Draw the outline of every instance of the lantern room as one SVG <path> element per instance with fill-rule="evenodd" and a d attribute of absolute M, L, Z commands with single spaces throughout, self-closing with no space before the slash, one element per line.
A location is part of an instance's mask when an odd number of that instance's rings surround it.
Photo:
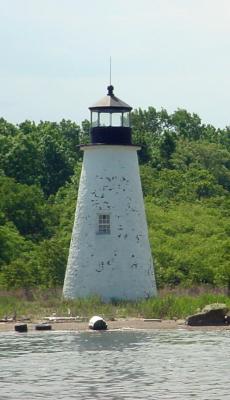
<path fill-rule="evenodd" d="M 107 96 L 104 97 L 91 107 L 89 108 L 91 113 L 91 144 L 128 145 L 132 144 L 131 138 L 131 134 L 130 113 L 132 109 L 129 105 L 124 102 L 116 97 L 113 92 L 114 89 L 112 85 L 107 87 L 108 91 Z"/>

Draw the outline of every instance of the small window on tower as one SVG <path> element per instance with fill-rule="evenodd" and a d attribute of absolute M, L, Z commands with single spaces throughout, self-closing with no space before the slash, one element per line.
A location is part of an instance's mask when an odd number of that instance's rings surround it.
<path fill-rule="evenodd" d="M 98 217 L 98 234 L 110 234 L 110 215 L 108 214 L 99 214 Z"/>

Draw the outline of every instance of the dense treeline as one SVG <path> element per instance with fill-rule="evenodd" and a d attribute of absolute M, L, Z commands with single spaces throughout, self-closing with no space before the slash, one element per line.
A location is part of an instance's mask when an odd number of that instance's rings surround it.
<path fill-rule="evenodd" d="M 220 129 L 202 123 L 198 115 L 189 113 L 185 110 L 179 110 L 169 115 L 166 110 L 157 111 L 152 106 L 146 110 L 136 110 L 132 113 L 133 133 L 133 142 L 142 145 L 139 155 L 142 182 L 145 199 L 150 238 L 155 264 L 158 286 L 207 284 L 230 287 L 230 226 L 229 222 L 230 160 L 230 128 Z M 78 144 L 89 141 L 89 122 L 84 120 L 80 126 L 70 121 L 63 120 L 59 123 L 26 121 L 16 126 L 0 118 L 0 288 L 8 288 L 53 287 L 62 285 L 64 276 L 74 214 L 82 157 Z"/>

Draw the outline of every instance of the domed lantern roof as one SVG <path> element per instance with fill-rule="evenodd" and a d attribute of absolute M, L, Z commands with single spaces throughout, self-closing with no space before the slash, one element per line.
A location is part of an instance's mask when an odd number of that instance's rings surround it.
<path fill-rule="evenodd" d="M 132 107 L 115 96 L 113 92 L 114 88 L 111 84 L 110 86 L 107 87 L 109 93 L 89 108 L 90 110 L 95 111 L 97 110 L 100 111 L 104 110 L 112 112 L 127 111 L 131 111 Z"/>
<path fill-rule="evenodd" d="M 131 135 L 130 118 L 130 114 L 132 107 L 115 96 L 113 92 L 114 89 L 112 85 L 107 87 L 108 91 L 107 95 L 90 107 L 89 108 L 91 112 L 91 144 L 100 144 L 127 145 L 131 145 Z"/>

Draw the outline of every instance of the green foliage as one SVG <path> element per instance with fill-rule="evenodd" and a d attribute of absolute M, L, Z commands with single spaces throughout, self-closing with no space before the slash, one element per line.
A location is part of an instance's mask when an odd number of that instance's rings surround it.
<path fill-rule="evenodd" d="M 6 265 L 2 268 L 1 281 L 2 286 L 9 290 L 9 289 L 22 288 L 26 289 L 31 287 L 34 286 L 34 270 L 30 268 L 30 264 L 25 261 L 27 260 L 20 258 L 17 259 L 12 261 L 10 264 Z"/>
<path fill-rule="evenodd" d="M 42 177 L 40 182 L 45 194 L 49 196 L 50 195 L 56 193 L 59 188 L 60 187 L 65 184 L 65 183 L 73 173 L 73 169 L 70 164 L 64 152 L 52 136 L 45 136 L 41 145 L 42 158 L 41 159 L 43 167 L 43 172 Z"/>
<path fill-rule="evenodd" d="M 21 183 L 30 184 L 39 183 L 42 171 L 42 167 L 40 159 L 41 155 L 37 144 L 33 137 L 29 135 L 25 135 L 19 132 L 18 134 L 10 139 L 7 136 L 8 148 L 5 144 L 4 157 L 2 157 L 2 167 L 6 175 L 15 179 Z"/>
<path fill-rule="evenodd" d="M 63 284 L 68 253 L 68 247 L 65 247 L 65 244 L 55 238 L 42 242 L 36 254 L 37 258 L 38 265 L 38 269 L 40 273 L 40 286 L 45 287 L 52 287 L 59 286 Z"/>
<path fill-rule="evenodd" d="M 203 126 L 201 125 L 201 121 L 198 115 L 196 114 L 191 114 L 185 110 L 183 109 L 179 109 L 171 115 L 171 122 L 174 127 L 176 132 L 179 137 L 185 138 L 191 140 L 198 140 L 203 138 Z"/>
<path fill-rule="evenodd" d="M 175 169 L 184 170 L 184 171 L 193 168 L 203 169 L 209 171 L 216 179 L 218 184 L 222 185 L 226 190 L 230 191 L 230 153 L 227 149 L 220 145 L 213 143 L 202 142 L 198 142 L 178 141 L 176 150 L 172 157 L 171 163 Z"/>
<path fill-rule="evenodd" d="M 7 122 L 4 118 L 0 118 L 0 137 L 12 137 L 16 135 L 18 130 L 17 127 L 12 124 Z"/>
<path fill-rule="evenodd" d="M 175 201 L 194 201 L 219 196 L 225 196 L 226 192 L 221 185 L 218 184 L 215 178 L 208 170 L 196 168 L 191 168 L 184 171 L 183 170 L 167 169 L 163 169 L 159 171 L 151 168 L 151 167 L 145 165 L 141 167 L 141 177 L 144 196 L 150 196 L 155 204 L 166 204 Z"/>
<path fill-rule="evenodd" d="M 50 122 L 40 122 L 37 126 L 34 122 L 26 121 L 22 123 L 17 127 L 7 123 L 4 119 L 0 119 L 0 168 L 6 176 L 14 178 L 19 183 L 31 185 L 35 184 L 40 185 L 46 196 L 56 193 L 60 187 L 64 185 L 73 175 L 75 163 L 82 158 L 79 146 L 81 137 L 87 138 L 87 121 L 84 122 L 82 130 L 78 125 L 70 121 L 62 120 L 59 124 Z"/>
<path fill-rule="evenodd" d="M 158 287 L 171 286 L 188 287 L 192 285 L 202 284 L 230 288 L 230 232 L 229 219 L 230 201 L 229 197 L 230 185 L 230 131 L 228 126 L 223 130 L 202 123 L 198 115 L 180 109 L 171 114 L 163 109 L 158 111 L 152 106 L 145 110 L 137 109 L 132 113 L 133 135 L 133 143 L 141 145 L 139 155 L 141 178 L 148 220 L 150 241 L 155 262 Z M 51 289 L 62 285 L 64 276 L 73 221 L 81 169 L 82 155 L 79 144 L 89 142 L 89 121 L 85 119 L 80 126 L 68 120 L 63 120 L 59 123 L 46 121 L 36 124 L 32 121 L 25 121 L 16 126 L 0 118 L 0 288 L 23 288 L 27 290 L 37 287 Z M 151 300 L 144 303 L 144 315 L 159 316 L 161 308 L 168 315 L 173 315 L 173 299 L 168 298 L 163 303 Z M 120 304 L 119 313 L 132 312 L 128 304 Z M 85 310 L 89 309 L 90 303 L 84 304 Z M 140 302 L 138 312 L 142 312 Z M 176 307 L 180 307 L 177 299 Z"/>
<path fill-rule="evenodd" d="M 8 222 L 3 225 L 0 225 L 0 272 L 4 265 L 8 264 L 23 255 L 30 248 L 23 236 L 21 236 L 15 226 L 12 223 Z"/>
<path fill-rule="evenodd" d="M 15 182 L 13 179 L 5 177 L 0 177 L 0 209 L 4 214 L 6 221 L 12 222 L 22 236 L 35 240 L 44 237 L 49 237 L 52 233 L 52 227 L 54 216 L 54 211 L 49 204 L 46 203 L 43 193 L 40 188 L 34 185 L 33 186 L 23 185 Z"/>
<path fill-rule="evenodd" d="M 171 205 L 166 208 L 152 204 L 148 202 L 146 205 L 149 228 L 150 243 L 155 257 L 157 280 L 159 286 L 169 285 L 173 286 L 181 284 L 185 286 L 189 286 L 199 284 L 210 284 L 224 286 L 230 277 L 230 271 L 229 267 L 230 263 L 229 248 L 230 244 L 229 233 L 229 218 L 223 216 L 221 211 L 216 208 L 200 203 L 191 204 L 183 203 Z"/>

